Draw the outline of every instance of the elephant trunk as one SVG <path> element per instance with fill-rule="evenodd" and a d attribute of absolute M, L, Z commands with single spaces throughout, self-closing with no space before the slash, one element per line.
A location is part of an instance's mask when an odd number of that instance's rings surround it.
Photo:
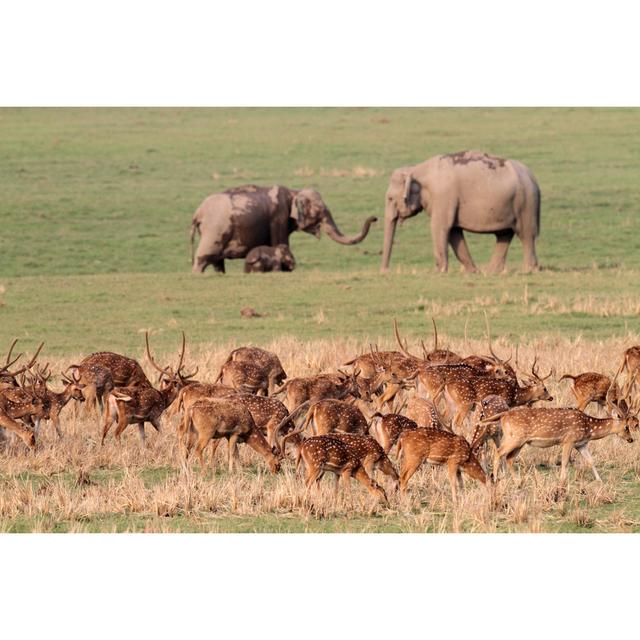
<path fill-rule="evenodd" d="M 367 218 L 360 233 L 353 236 L 346 236 L 341 233 L 337 227 L 331 215 L 327 213 L 323 221 L 322 226 L 323 229 L 332 240 L 344 245 L 353 245 L 359 243 L 367 237 L 371 225 L 378 220 L 376 217 L 371 217 Z"/>
<path fill-rule="evenodd" d="M 385 212 L 385 224 L 383 250 L 381 269 L 383 273 L 388 271 L 392 247 L 398 219 L 398 214 L 392 201 L 388 200 Z"/>

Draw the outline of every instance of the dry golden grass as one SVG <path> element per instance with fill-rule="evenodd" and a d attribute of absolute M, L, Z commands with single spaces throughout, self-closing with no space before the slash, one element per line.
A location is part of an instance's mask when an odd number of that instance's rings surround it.
<path fill-rule="evenodd" d="M 410 482 L 407 498 L 392 495 L 388 506 L 378 504 L 354 481 L 350 493 L 341 491 L 335 503 L 332 479 L 323 479 L 319 491 L 306 498 L 302 477 L 296 474 L 291 462 L 286 462 L 281 473 L 272 476 L 258 457 L 246 447 L 240 446 L 242 469 L 230 475 L 226 471 L 226 448 L 223 443 L 217 454 L 216 469 L 201 470 L 194 460 L 187 475 L 181 470 L 177 452 L 174 423 L 166 422 L 160 435 L 148 427 L 148 446 L 144 449 L 134 426 L 128 428 L 119 447 L 111 436 L 101 448 L 98 421 L 69 405 L 63 412 L 64 441 L 58 442 L 49 425 L 43 425 L 39 448 L 34 455 L 18 443 L 7 443 L 0 451 L 0 530 L 5 531 L 98 531 L 134 530 L 151 531 L 199 530 L 212 531 L 436 531 L 634 531 L 640 528 L 640 462 L 637 443 L 627 444 L 613 436 L 591 446 L 603 483 L 594 482 L 590 471 L 577 459 L 566 490 L 559 487 L 558 448 L 539 450 L 525 447 L 519 458 L 520 481 L 504 477 L 491 492 L 468 479 L 456 505 L 452 501 L 445 471 L 423 467 Z M 631 341 L 613 340 L 598 343 L 567 339 L 541 340 L 519 345 L 520 368 L 527 369 L 537 352 L 544 373 L 553 366 L 557 375 L 592 370 L 614 373 L 624 349 L 637 340 L 634 336 Z M 264 346 L 278 353 L 290 377 L 334 369 L 368 347 L 354 340 L 300 342 L 294 339 L 280 339 Z M 188 366 L 199 365 L 199 379 L 212 380 L 229 350 L 237 344 L 207 346 L 187 355 Z M 557 406 L 574 404 L 567 381 L 548 384 Z M 484 352 L 486 345 L 478 342 L 449 341 L 442 335 L 442 343 L 459 352 Z M 54 372 L 79 359 L 79 355 L 50 361 Z M 495 340 L 495 350 L 506 356 L 513 348 L 503 340 Z M 380 349 L 395 348 L 389 340 L 378 341 Z"/>

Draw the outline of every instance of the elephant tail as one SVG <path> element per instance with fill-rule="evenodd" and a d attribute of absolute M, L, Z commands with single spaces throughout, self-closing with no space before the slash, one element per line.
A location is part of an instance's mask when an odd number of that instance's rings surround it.
<path fill-rule="evenodd" d="M 190 235 L 190 255 L 191 263 L 193 266 L 194 258 L 194 243 L 196 232 L 199 231 L 199 222 L 194 218 L 191 224 Z"/>

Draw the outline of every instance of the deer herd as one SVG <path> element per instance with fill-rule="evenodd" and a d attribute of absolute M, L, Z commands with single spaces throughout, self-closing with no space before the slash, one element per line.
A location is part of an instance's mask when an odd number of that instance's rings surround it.
<path fill-rule="evenodd" d="M 536 358 L 529 372 L 519 371 L 518 349 L 513 366 L 494 352 L 487 322 L 488 355 L 461 355 L 438 347 L 437 329 L 434 321 L 435 345 L 431 351 L 423 343 L 421 356 L 411 354 L 394 321 L 398 351 L 380 351 L 374 346 L 342 366 L 352 368 L 289 379 L 277 355 L 255 346 L 232 350 L 214 381 L 196 381 L 197 370 L 185 372 L 185 335 L 175 366 L 157 364 L 145 333 L 146 357 L 158 376 L 154 384 L 136 360 L 113 352 L 95 352 L 62 372 L 62 391 L 52 391 L 50 366 L 37 363 L 43 343 L 25 365 L 17 366 L 23 354 L 13 355 L 17 340 L 11 344 L 4 365 L 0 365 L 0 428 L 5 440 L 21 439 L 28 448 L 36 449 L 41 421 L 50 421 L 60 441 L 64 438 L 59 415 L 71 400 L 83 403 L 88 414 L 100 416 L 102 445 L 114 424 L 117 443 L 128 425 L 136 424 L 144 444 L 146 422 L 160 432 L 164 419 L 180 416 L 175 436 L 182 464 L 186 467 L 193 447 L 203 469 L 206 465 L 205 452 L 209 448 L 211 465 L 221 439 L 228 440 L 228 471 L 239 465 L 238 444 L 245 444 L 261 456 L 271 472 L 278 473 L 284 461 L 291 457 L 298 471 L 302 462 L 307 493 L 328 471 L 336 475 L 336 493 L 341 479 L 348 489 L 353 477 L 378 499 L 386 502 L 389 489 L 404 494 L 413 475 L 425 463 L 446 467 L 453 500 L 457 500 L 463 473 L 489 488 L 505 473 L 515 474 L 514 463 L 523 447 L 561 447 L 561 483 L 566 481 L 572 451 L 576 448 L 599 482 L 600 478 L 588 447 L 590 442 L 613 434 L 633 443 L 632 431 L 638 429 L 639 402 L 631 400 L 640 371 L 640 345 L 628 348 L 613 378 L 598 372 L 563 375 L 559 380 L 570 379 L 577 408 L 538 407 L 534 404 L 553 400 L 545 385 L 553 370 L 542 376 Z M 595 417 L 585 412 L 592 402 L 606 411 L 606 417 Z M 375 480 L 379 472 L 386 477 L 387 491 Z"/>

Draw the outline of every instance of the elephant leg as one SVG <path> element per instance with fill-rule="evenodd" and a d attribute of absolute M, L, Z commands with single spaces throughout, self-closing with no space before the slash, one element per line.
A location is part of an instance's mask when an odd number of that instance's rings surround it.
<path fill-rule="evenodd" d="M 225 270 L 224 259 L 220 259 L 216 260 L 210 261 L 215 271 L 216 272 L 225 274 Z"/>
<path fill-rule="evenodd" d="M 473 261 L 461 228 L 452 228 L 449 234 L 449 241 L 456 256 L 459 261 L 463 266 L 466 273 L 477 273 L 477 268 Z"/>
<path fill-rule="evenodd" d="M 488 273 L 498 274 L 503 272 L 505 268 L 506 259 L 509 246 L 514 234 L 514 230 L 508 230 L 496 233 L 496 246 L 490 262 L 488 266 Z"/>
<path fill-rule="evenodd" d="M 523 267 L 526 272 L 539 270 L 539 265 L 535 247 L 535 237 L 520 237 L 523 245 Z"/>
<path fill-rule="evenodd" d="M 443 228 L 435 225 L 432 218 L 431 226 L 434 256 L 437 270 L 443 273 L 447 272 L 448 268 L 448 254 L 449 234 L 450 230 L 448 226 Z"/>

